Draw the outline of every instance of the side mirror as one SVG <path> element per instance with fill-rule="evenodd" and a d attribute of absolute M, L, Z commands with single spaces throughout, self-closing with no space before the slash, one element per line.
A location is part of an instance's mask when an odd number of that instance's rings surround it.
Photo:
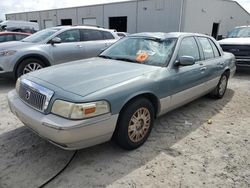
<path fill-rule="evenodd" d="M 195 64 L 195 60 L 194 57 L 190 56 L 181 56 L 177 61 L 176 59 L 175 65 L 178 66 L 190 66 Z"/>
<path fill-rule="evenodd" d="M 50 45 L 51 43 L 52 45 L 61 43 L 61 38 L 57 37 L 54 38 L 49 41 Z"/>

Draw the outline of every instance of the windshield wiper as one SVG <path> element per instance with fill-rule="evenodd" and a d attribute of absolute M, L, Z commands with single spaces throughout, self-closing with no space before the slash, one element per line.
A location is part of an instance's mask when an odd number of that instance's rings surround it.
<path fill-rule="evenodd" d="M 115 60 L 126 61 L 136 63 L 137 63 L 139 62 L 133 59 L 120 57 L 116 57 L 118 58 L 115 58 Z"/>
<path fill-rule="evenodd" d="M 104 58 L 107 59 L 114 59 L 112 57 L 104 55 L 99 55 L 98 57 Z"/>

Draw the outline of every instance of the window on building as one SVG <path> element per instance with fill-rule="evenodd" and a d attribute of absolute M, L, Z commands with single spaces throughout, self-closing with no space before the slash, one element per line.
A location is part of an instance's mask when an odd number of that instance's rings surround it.
<path fill-rule="evenodd" d="M 83 25 L 87 25 L 96 26 L 97 24 L 96 18 L 82 18 L 82 23 Z"/>
<path fill-rule="evenodd" d="M 200 56 L 198 46 L 194 38 L 195 37 L 188 37 L 183 39 L 180 45 L 179 54 L 178 52 L 178 57 L 186 56 L 190 56 L 194 58 L 196 61 L 200 60 Z"/>
<path fill-rule="evenodd" d="M 30 22 L 36 22 L 37 24 L 37 20 L 30 20 Z"/>

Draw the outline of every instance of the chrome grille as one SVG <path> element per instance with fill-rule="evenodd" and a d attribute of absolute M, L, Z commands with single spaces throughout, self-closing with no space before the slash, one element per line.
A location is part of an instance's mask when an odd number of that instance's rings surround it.
<path fill-rule="evenodd" d="M 26 79 L 21 79 L 20 84 L 17 91 L 18 91 L 19 96 L 23 102 L 24 102 L 30 106 L 42 112 L 44 112 L 47 108 L 50 101 L 54 93 L 54 92 L 37 84 Z"/>
<path fill-rule="evenodd" d="M 41 111 L 43 110 L 43 106 L 44 106 L 46 100 L 46 96 L 41 94 L 41 93 L 38 92 L 33 90 L 24 84 L 21 84 L 20 87 L 19 91 L 19 95 L 22 100 L 30 105 L 35 108 Z"/>

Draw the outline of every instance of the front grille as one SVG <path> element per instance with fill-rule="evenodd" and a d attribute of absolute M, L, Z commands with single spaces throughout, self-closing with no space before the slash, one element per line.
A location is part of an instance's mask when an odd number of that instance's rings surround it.
<path fill-rule="evenodd" d="M 19 90 L 19 95 L 22 100 L 30 105 L 35 108 L 41 111 L 43 111 L 43 108 L 46 101 L 46 96 L 34 90 L 28 86 L 24 84 L 21 84 Z"/>
<path fill-rule="evenodd" d="M 30 106 L 34 108 L 39 111 L 44 112 L 47 108 L 51 99 L 54 94 L 54 92 L 42 86 L 30 81 L 26 79 L 20 79 L 22 80 L 18 80 L 17 85 L 19 86 L 16 86 L 18 94 L 21 100 Z"/>
<path fill-rule="evenodd" d="M 221 46 L 223 50 L 223 51 L 232 53 L 237 57 L 250 57 L 250 45 L 221 45 Z"/>

